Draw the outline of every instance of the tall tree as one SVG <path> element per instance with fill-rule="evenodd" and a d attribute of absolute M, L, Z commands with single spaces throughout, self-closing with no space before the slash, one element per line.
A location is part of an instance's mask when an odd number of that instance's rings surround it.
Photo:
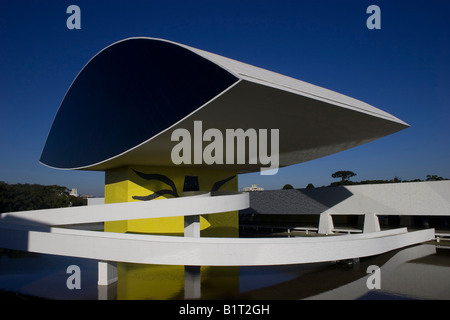
<path fill-rule="evenodd" d="M 445 179 L 441 177 L 436 175 L 427 175 L 426 177 L 426 181 L 440 181 Z"/>
<path fill-rule="evenodd" d="M 341 178 L 341 182 L 349 181 L 350 178 L 357 175 L 355 173 L 351 171 L 337 171 L 331 175 L 333 179 L 334 178 Z"/>

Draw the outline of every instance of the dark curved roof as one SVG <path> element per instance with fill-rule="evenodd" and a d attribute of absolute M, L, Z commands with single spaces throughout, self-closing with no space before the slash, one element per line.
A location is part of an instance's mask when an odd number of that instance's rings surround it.
<path fill-rule="evenodd" d="M 206 59 L 182 47 L 169 42 L 138 38 L 120 42 L 105 49 L 95 56 L 82 70 L 69 89 L 58 111 L 41 156 L 41 162 L 53 167 L 64 168 L 76 168 L 95 164 L 118 155 L 144 142 L 179 121 L 239 80 L 229 72 Z"/>
<path fill-rule="evenodd" d="M 171 160 L 171 150 L 177 142 L 171 141 L 171 132 L 179 127 L 193 132 L 193 122 L 201 119 L 204 131 L 213 127 L 224 133 L 226 129 L 279 129 L 279 167 L 300 163 L 342 151 L 377 139 L 409 127 L 406 123 L 387 113 L 366 103 L 324 88 L 195 48 L 165 40 L 150 38 L 130 38 L 112 44 L 95 55 L 78 74 L 63 100 L 51 128 L 40 159 L 41 163 L 55 168 L 68 169 L 105 170 L 126 165 L 176 166 Z M 260 171 L 261 164 L 238 164 L 235 160 L 233 164 L 209 164 L 210 169 L 232 170 L 238 173 Z M 182 164 L 181 166 L 203 166 L 207 165 Z"/>
<path fill-rule="evenodd" d="M 249 214 L 267 214 L 290 215 L 317 215 L 329 209 L 352 196 L 352 194 L 347 188 L 339 186 L 340 187 L 327 187 L 299 189 L 277 190 L 267 190 L 263 191 L 249 192 L 250 207 L 246 209 L 240 210 L 240 213 Z"/>

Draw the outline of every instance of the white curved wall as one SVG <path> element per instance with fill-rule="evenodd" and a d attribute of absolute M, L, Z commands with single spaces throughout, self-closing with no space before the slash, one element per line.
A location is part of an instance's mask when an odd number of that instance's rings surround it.
<path fill-rule="evenodd" d="M 0 245 L 7 248 L 24 250 L 32 252 L 72 256 L 110 261 L 152 264 L 183 265 L 200 266 L 204 265 L 215 266 L 238 266 L 291 264 L 321 262 L 355 258 L 379 254 L 406 246 L 434 239 L 434 229 L 411 232 L 407 232 L 406 228 L 354 235 L 341 235 L 324 237 L 278 238 L 199 238 L 127 234 L 53 228 L 49 230 L 27 230 L 23 228 L 5 228 L 0 225 Z"/>

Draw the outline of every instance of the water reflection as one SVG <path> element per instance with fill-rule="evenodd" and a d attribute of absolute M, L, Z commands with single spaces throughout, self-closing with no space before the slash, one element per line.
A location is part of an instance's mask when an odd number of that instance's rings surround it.
<path fill-rule="evenodd" d="M 203 267 L 186 271 L 184 266 L 167 266 L 118 263 L 119 280 L 115 285 L 107 287 L 97 287 L 97 261 L 93 260 L 45 255 L 30 254 L 10 255 L 3 253 L 0 257 L 0 288 L 29 295 L 53 299 L 171 299 L 282 299 L 286 300 L 305 299 L 450 299 L 450 247 L 438 247 L 433 244 L 423 244 L 394 251 L 381 255 L 361 259 L 355 263 L 350 261 L 280 266 L 240 267 Z M 66 286 L 67 275 L 66 270 L 70 264 L 77 264 L 81 270 L 81 290 L 69 290 Z M 367 268 L 371 265 L 381 266 L 381 290 L 368 290 L 366 283 L 368 277 Z"/>
<path fill-rule="evenodd" d="M 17 292 L 26 295 L 35 296 L 50 299 L 62 299 L 66 300 L 77 299 L 97 299 L 97 261 L 91 260 L 60 256 L 37 254 L 13 251 L 4 251 L 0 253 L 0 289 L 10 291 Z M 66 280 L 70 275 L 66 273 L 67 267 L 74 264 L 81 268 L 81 290 L 68 290 L 66 284 Z"/>

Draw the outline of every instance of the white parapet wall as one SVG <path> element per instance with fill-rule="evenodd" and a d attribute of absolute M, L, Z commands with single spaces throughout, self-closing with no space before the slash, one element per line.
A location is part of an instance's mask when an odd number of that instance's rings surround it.
<path fill-rule="evenodd" d="M 336 235 L 320 237 L 275 238 L 204 238 L 127 234 L 55 228 L 48 230 L 28 230 L 24 228 L 5 228 L 0 225 L 0 247 L 25 250 L 32 252 L 72 256 L 99 260 L 151 264 L 183 265 L 198 266 L 246 266 L 309 263 L 349 259 L 381 254 L 392 250 L 434 239 L 434 229 L 409 232 L 404 228 L 364 234 L 342 235 Z"/>
<path fill-rule="evenodd" d="M 88 206 L 97 205 L 105 204 L 105 198 L 101 197 L 95 197 L 91 198 L 87 198 L 87 204 Z"/>
<path fill-rule="evenodd" d="M 359 234 L 316 237 L 284 238 L 208 238 L 146 235 L 140 234 L 127 234 L 74 229 L 69 229 L 70 225 L 87 223 L 173 216 L 191 216 L 238 210 L 249 207 L 249 193 L 210 196 L 209 194 L 154 201 L 110 204 L 10 213 L 2 215 L 0 221 L 0 247 L 40 253 L 63 255 L 87 258 L 110 262 L 126 262 L 152 264 L 202 266 L 206 265 L 217 266 L 274 265 L 320 262 L 348 259 L 374 255 L 434 239 L 435 235 L 434 229 L 408 232 L 406 228 L 379 231 L 375 214 L 368 214 L 368 232 Z M 342 203 L 341 213 L 347 213 L 353 203 Z M 364 196 L 363 192 L 353 192 L 357 199 Z M 101 283 L 107 284 L 109 280 L 108 272 L 102 272 L 108 276 Z M 376 200 L 388 193 L 379 191 Z M 323 215 L 339 214 L 338 210 Z M 332 226 L 332 220 L 328 220 L 328 227 Z M 61 225 L 66 225 L 66 228 L 56 227 Z M 362 213 L 355 209 L 355 213 Z M 370 209 L 376 209 L 375 205 Z"/>
<path fill-rule="evenodd" d="M 443 181 L 417 182 L 394 183 L 347 186 L 341 186 L 349 192 L 349 196 L 332 206 L 324 212 L 334 214 L 354 214 L 375 213 L 379 215 L 431 216 L 450 216 L 450 179 Z"/>
<path fill-rule="evenodd" d="M 100 205 L 71 207 L 67 208 L 47 209 L 28 211 L 5 213 L 0 216 L 0 223 L 9 223 L 25 225 L 46 225 L 51 226 L 113 221 L 181 216 L 189 216 L 225 212 L 243 209 L 249 207 L 249 199 L 248 194 L 244 193 L 240 194 L 228 194 L 211 196 L 210 192 L 198 195 L 154 201 L 130 202 L 106 204 Z"/>

